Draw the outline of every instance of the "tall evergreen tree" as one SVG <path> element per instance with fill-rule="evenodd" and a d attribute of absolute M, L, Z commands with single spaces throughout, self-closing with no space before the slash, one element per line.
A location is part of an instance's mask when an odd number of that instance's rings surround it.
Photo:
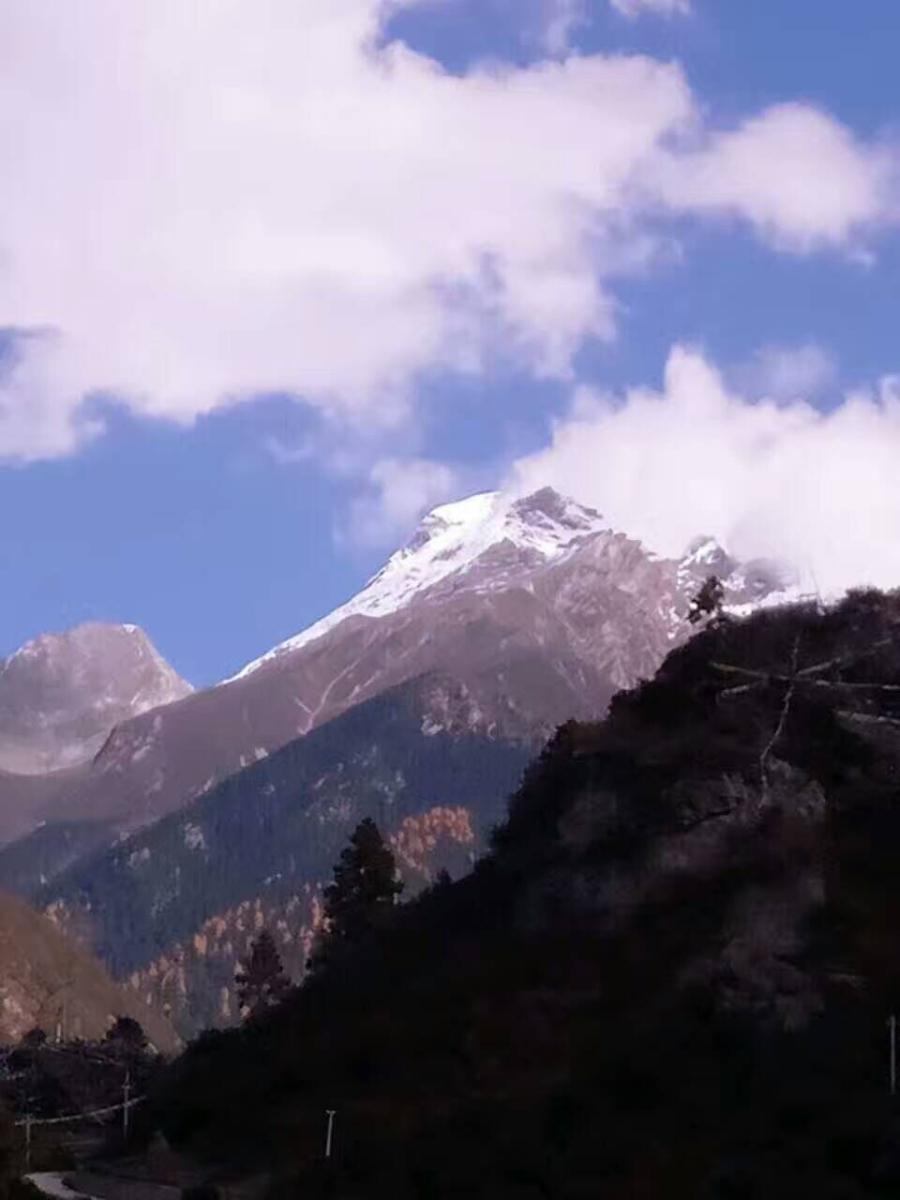
<path fill-rule="evenodd" d="M 321 967 L 342 949 L 363 943 L 374 931 L 384 926 L 403 889 L 403 884 L 397 878 L 395 859 L 374 821 L 367 817 L 357 827 L 334 869 L 334 880 L 324 891 L 324 928 L 308 965 L 313 969 Z"/>
<path fill-rule="evenodd" d="M 235 976 L 238 1001 L 241 1012 L 250 1016 L 255 1016 L 276 1004 L 285 997 L 291 986 L 290 980 L 284 971 L 283 964 L 272 935 L 264 928 L 252 943 L 249 961 Z"/>
<path fill-rule="evenodd" d="M 124 1051 L 145 1051 L 148 1046 L 148 1040 L 142 1027 L 136 1019 L 129 1016 L 125 1015 L 116 1018 L 104 1038 L 104 1043 L 112 1049 L 120 1049 Z"/>
<path fill-rule="evenodd" d="M 710 623 L 720 623 L 724 618 L 723 606 L 725 594 L 724 586 L 717 576 L 711 575 L 706 578 L 697 595 L 690 602 L 688 618 L 691 624 L 696 624 L 706 618 L 710 618 Z"/>

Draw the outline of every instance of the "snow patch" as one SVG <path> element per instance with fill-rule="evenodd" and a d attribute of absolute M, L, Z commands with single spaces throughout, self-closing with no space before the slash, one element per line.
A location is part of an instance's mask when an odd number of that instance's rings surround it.
<path fill-rule="evenodd" d="M 193 851 L 204 851 L 208 848 L 202 828 L 198 825 L 190 823 L 186 823 L 184 827 L 184 843 L 187 849 Z"/>

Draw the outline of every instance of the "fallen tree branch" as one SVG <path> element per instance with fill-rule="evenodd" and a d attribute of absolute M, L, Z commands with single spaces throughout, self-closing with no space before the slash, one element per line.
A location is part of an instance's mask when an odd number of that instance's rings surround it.
<path fill-rule="evenodd" d="M 710 664 L 713 668 L 722 672 L 751 678 L 757 681 L 744 687 L 747 691 L 750 687 L 777 684 L 797 684 L 810 687 L 893 692 L 900 692 L 900 684 L 882 683 L 871 681 L 824 680 L 808 678 L 810 668 L 792 675 L 741 668 L 733 665 L 714 662 Z M 738 689 L 728 689 L 733 692 Z"/>
<path fill-rule="evenodd" d="M 764 796 L 768 795 L 768 763 L 772 752 L 783 732 L 787 721 L 797 682 L 796 667 L 799 652 L 800 638 L 799 633 L 795 640 L 792 653 L 792 674 L 786 691 L 777 725 L 771 737 L 761 753 L 759 762 L 761 782 Z"/>
<path fill-rule="evenodd" d="M 821 672 L 832 667 L 845 666 L 876 653 L 877 651 L 893 644 L 895 640 L 893 635 L 880 640 L 863 650 L 834 658 L 825 662 L 806 667 L 797 672 L 798 676 L 804 676 Z"/>

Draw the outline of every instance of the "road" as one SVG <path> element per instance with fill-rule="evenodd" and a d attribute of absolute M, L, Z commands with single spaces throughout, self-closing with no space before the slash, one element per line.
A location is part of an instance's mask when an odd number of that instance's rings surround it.
<path fill-rule="evenodd" d="M 57 1173 L 46 1173 L 42 1172 L 29 1175 L 24 1177 L 30 1182 L 41 1192 L 48 1197 L 53 1197 L 59 1200 L 96 1200 L 82 1192 L 73 1190 L 63 1181 L 63 1176 Z"/>
<path fill-rule="evenodd" d="M 46 1196 L 59 1200 L 180 1200 L 181 1187 L 157 1184 L 145 1181 L 103 1176 L 77 1172 L 58 1173 L 35 1173 L 26 1177 Z M 76 1186 L 68 1186 L 65 1179 L 74 1179 Z"/>
<path fill-rule="evenodd" d="M 75 1171 L 59 1173 L 34 1173 L 25 1177 L 45 1196 L 58 1200 L 180 1200 L 183 1187 L 121 1177 L 102 1175 L 93 1175 L 88 1172 Z M 268 1181 L 264 1176 L 255 1180 L 219 1187 L 223 1200 L 260 1200 L 263 1195 L 268 1193 Z M 66 1185 L 65 1179 L 73 1179 L 73 1187 Z"/>

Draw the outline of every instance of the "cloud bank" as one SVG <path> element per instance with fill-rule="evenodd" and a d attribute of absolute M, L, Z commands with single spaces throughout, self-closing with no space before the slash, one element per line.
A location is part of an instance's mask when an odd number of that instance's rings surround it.
<path fill-rule="evenodd" d="M 153 2 L 8 0 L 0 8 L 0 329 L 10 350 L 0 374 L 0 459 L 30 460 L 69 453 L 102 428 L 92 396 L 114 397 L 137 414 L 183 422 L 261 393 L 292 393 L 328 416 L 369 428 L 409 418 L 417 374 L 427 367 L 478 372 L 491 356 L 505 357 L 537 375 L 566 377 L 584 339 L 616 335 L 616 277 L 648 267 L 673 216 L 748 221 L 762 239 L 789 253 L 852 248 L 895 215 L 891 157 L 818 110 L 801 104 L 770 109 L 729 130 L 709 129 L 679 67 L 640 56 L 577 56 L 520 67 L 478 67 L 459 77 L 401 43 L 381 44 L 391 5 L 380 0 L 263 0 L 255 4 Z"/>
<path fill-rule="evenodd" d="M 719 370 L 694 348 L 676 347 L 670 354 L 661 391 L 636 388 L 619 397 L 580 391 L 568 417 L 557 425 L 549 448 L 518 463 L 510 486 L 523 491 L 550 484 L 600 509 L 614 525 L 666 555 L 680 555 L 694 535 L 710 533 L 740 557 L 777 557 L 795 565 L 808 588 L 830 595 L 861 584 L 900 586 L 900 475 L 900 377 L 884 378 L 877 387 L 849 395 L 833 410 L 824 412 L 803 401 L 781 402 L 738 395 L 727 387 Z"/>

